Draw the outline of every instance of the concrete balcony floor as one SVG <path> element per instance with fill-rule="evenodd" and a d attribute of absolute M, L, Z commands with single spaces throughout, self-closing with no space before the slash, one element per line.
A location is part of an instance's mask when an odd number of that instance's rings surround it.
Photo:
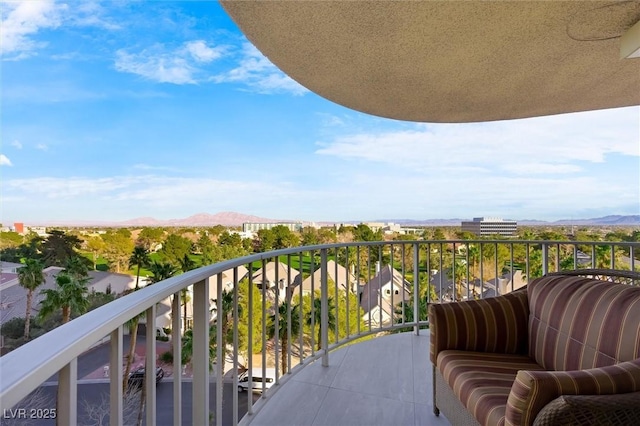
<path fill-rule="evenodd" d="M 320 359 L 309 365 L 281 386 L 265 403 L 259 412 L 245 418 L 252 426 L 267 425 L 333 425 L 399 426 L 404 425 L 450 425 L 442 413 L 438 418 L 433 414 L 431 365 L 429 359 L 429 330 L 421 330 L 419 336 L 409 333 L 393 334 L 344 347 L 331 353 L 328 367 L 322 367 Z"/>

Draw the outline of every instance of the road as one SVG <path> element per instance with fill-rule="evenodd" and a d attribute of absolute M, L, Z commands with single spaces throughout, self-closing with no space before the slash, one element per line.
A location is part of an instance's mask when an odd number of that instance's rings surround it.
<path fill-rule="evenodd" d="M 84 426 L 95 425 L 108 425 L 109 397 L 109 383 L 78 383 L 78 425 Z M 57 388 L 56 384 L 40 387 L 38 398 L 40 411 L 32 411 L 27 408 L 25 412 L 15 410 L 3 412 L 0 418 L 0 424 L 8 426 L 15 424 L 24 424 L 25 417 L 31 416 L 29 424 L 40 426 L 51 426 L 56 424 L 54 419 L 37 419 L 32 417 L 49 413 L 51 408 L 55 407 L 55 395 Z M 169 381 L 163 381 L 157 385 L 157 426 L 173 425 L 173 383 Z M 192 424 L 192 384 L 185 381 L 182 385 L 182 424 L 188 425 Z M 233 393 L 238 391 L 229 383 L 223 383 L 223 425 L 232 425 Z M 135 423 L 137 417 L 139 400 L 136 394 L 131 400 L 128 410 L 125 406 L 125 425 L 131 425 Z M 249 393 L 244 392 L 238 394 L 238 419 L 242 418 L 247 410 Z M 213 381 L 210 386 L 210 410 L 214 414 L 216 393 L 215 385 Z M 251 395 L 254 402 L 258 400 L 259 394 Z M 215 415 L 211 415 L 214 420 Z"/>
<path fill-rule="evenodd" d="M 108 383 L 83 383 L 81 378 L 78 387 L 78 425 L 84 426 L 95 425 L 108 425 L 109 390 Z M 36 404 L 30 406 L 39 408 L 39 411 L 27 411 L 7 410 L 0 414 L 0 425 L 5 426 L 23 424 L 42 426 L 55 425 L 55 420 L 40 418 L 50 413 L 51 409 L 55 407 L 55 394 L 58 386 L 53 382 L 57 382 L 57 374 L 48 379 L 50 383 L 39 388 Z M 82 378 L 100 368 L 109 362 L 110 345 L 106 343 L 87 351 L 78 358 L 78 377 Z M 173 381 L 166 380 L 157 385 L 157 425 L 172 425 L 173 413 Z M 192 383 L 188 381 L 182 384 L 182 424 L 191 424 L 192 414 Z M 223 383 L 223 425 L 232 425 L 232 410 L 233 392 L 237 392 L 230 383 Z M 238 420 L 247 412 L 248 399 L 248 392 L 238 393 Z M 130 416 L 125 419 L 125 425 L 135 424 L 138 410 L 138 399 L 131 401 Z M 216 385 L 214 381 L 210 383 L 210 409 L 213 414 L 215 409 Z M 123 336 L 123 348 L 129 348 L 129 336 Z M 137 340 L 138 344 L 144 344 L 146 336 L 138 336 Z M 253 402 L 258 400 L 260 394 L 252 394 Z"/>

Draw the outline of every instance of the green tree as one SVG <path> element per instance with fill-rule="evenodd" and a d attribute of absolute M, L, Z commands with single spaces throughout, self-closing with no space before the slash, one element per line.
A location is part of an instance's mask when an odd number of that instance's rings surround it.
<path fill-rule="evenodd" d="M 313 309 L 309 309 L 305 314 L 305 319 L 306 325 L 312 328 L 317 327 L 317 337 L 316 342 L 317 350 L 321 349 L 322 324 L 321 299 L 318 291 L 317 297 L 313 301 Z M 336 324 L 335 310 L 336 308 L 333 302 L 333 298 L 328 298 L 327 302 L 328 304 L 328 320 L 327 324 L 328 330 L 335 330 Z"/>
<path fill-rule="evenodd" d="M 164 229 L 157 227 L 144 227 L 140 232 L 135 242 L 136 246 L 143 246 L 146 250 L 150 250 L 156 246 L 157 244 L 161 242 L 164 236 Z"/>
<path fill-rule="evenodd" d="M 189 329 L 183 334 L 182 341 L 182 347 L 181 351 L 182 361 L 182 365 L 186 364 L 190 362 L 193 354 L 193 330 Z M 213 366 L 213 362 L 216 360 L 217 352 L 217 329 L 214 325 L 210 325 L 209 330 L 209 348 L 210 370 Z"/>
<path fill-rule="evenodd" d="M 175 266 L 170 263 L 166 262 L 162 262 L 152 261 L 148 267 L 151 273 L 149 277 L 150 284 L 153 284 L 167 279 L 177 274 L 178 270 Z"/>
<path fill-rule="evenodd" d="M 21 235 L 16 232 L 0 232 L 0 250 L 3 250 L 7 248 L 16 248 L 23 243 L 23 239 L 22 235 Z"/>
<path fill-rule="evenodd" d="M 189 294 L 187 288 L 181 289 L 181 301 L 183 308 L 183 324 L 185 331 L 187 328 L 187 305 L 190 301 Z M 183 273 L 187 272 L 196 268 L 197 266 L 193 260 L 186 253 L 183 258 L 179 259 L 179 266 Z"/>
<path fill-rule="evenodd" d="M 139 290 L 139 282 L 140 272 L 141 268 L 149 266 L 150 259 L 148 250 L 143 246 L 136 246 L 131 254 L 129 258 L 129 268 L 136 267 L 136 275 L 135 290 Z"/>
<path fill-rule="evenodd" d="M 222 311 L 221 315 L 217 315 L 217 307 L 218 299 L 211 299 L 212 307 L 211 309 L 212 313 L 216 313 L 216 321 L 221 321 L 222 329 L 223 346 L 222 347 L 222 372 L 224 375 L 224 365 L 226 358 L 226 345 L 231 342 L 232 336 L 229 327 L 229 323 L 232 319 L 233 307 L 233 293 L 229 291 L 223 291 L 221 299 Z"/>
<path fill-rule="evenodd" d="M 39 315 L 40 319 L 45 319 L 56 311 L 60 310 L 62 314 L 62 323 L 67 323 L 70 319 L 72 312 L 79 314 L 85 313 L 89 305 L 89 301 L 87 297 L 88 291 L 86 284 L 87 278 L 76 278 L 62 270 L 56 277 L 56 282 L 57 288 L 53 289 L 46 289 L 41 292 L 46 298 L 40 302 L 40 310 Z"/>
<path fill-rule="evenodd" d="M 317 229 L 313 227 L 304 227 L 301 232 L 301 246 L 307 246 L 316 245 L 320 244 L 320 238 Z"/>
<path fill-rule="evenodd" d="M 253 241 L 254 247 L 254 252 L 265 252 L 273 250 L 275 246 L 276 242 L 276 237 L 272 230 L 268 229 L 261 229 L 257 231 L 257 232 L 255 237 Z"/>
<path fill-rule="evenodd" d="M 214 263 L 214 249 L 215 247 L 211 239 L 208 234 L 203 232 L 196 243 L 196 245 L 202 256 L 202 265 L 208 265 Z"/>
<path fill-rule="evenodd" d="M 277 225 L 270 229 L 275 239 L 274 244 L 274 249 L 281 249 L 285 248 L 292 247 L 299 245 L 299 239 L 287 226 L 283 225 Z"/>
<path fill-rule="evenodd" d="M 18 273 L 19 285 L 27 290 L 26 309 L 24 329 L 24 339 L 29 340 L 30 322 L 32 308 L 33 292 L 41 285 L 45 282 L 45 276 L 42 265 L 38 260 L 32 259 L 27 259 L 25 264 L 26 265 L 18 269 Z"/>
<path fill-rule="evenodd" d="M 382 241 L 382 234 L 381 230 L 374 232 L 367 224 L 360 223 L 352 230 L 353 240 L 356 241 Z"/>
<path fill-rule="evenodd" d="M 247 357 L 252 355 L 248 353 L 249 345 L 249 326 L 251 322 L 251 346 L 253 354 L 262 351 L 262 314 L 263 310 L 270 310 L 271 306 L 268 299 L 266 299 L 264 305 L 261 293 L 256 285 L 250 285 L 248 279 L 242 279 L 238 285 L 238 312 L 239 316 L 238 327 L 238 347 L 240 351 L 247 351 Z M 250 310 L 249 297 L 252 301 Z"/>
<path fill-rule="evenodd" d="M 90 261 L 84 257 L 77 254 L 74 254 L 66 260 L 64 269 L 66 273 L 70 274 L 73 278 L 80 279 L 87 278 L 90 265 Z"/>
<path fill-rule="evenodd" d="M 242 239 L 240 235 L 236 233 L 231 233 L 225 229 L 218 237 L 217 243 L 221 246 L 225 246 L 240 247 L 242 246 Z"/>
<path fill-rule="evenodd" d="M 288 335 L 288 326 L 289 324 L 287 311 L 291 310 L 290 317 L 291 315 L 291 334 L 295 335 L 299 334 L 301 326 L 299 319 L 299 305 L 292 305 L 286 301 L 278 306 L 277 312 L 276 312 L 268 317 L 267 328 L 267 335 L 270 339 L 275 338 L 280 339 L 281 357 L 281 362 L 282 374 L 287 373 Z M 276 329 L 276 318 L 278 318 L 278 329 Z"/>
<path fill-rule="evenodd" d="M 59 230 L 51 230 L 46 238 L 42 243 L 41 250 L 43 262 L 45 267 L 50 266 L 64 266 L 68 258 L 76 255 L 76 250 L 81 248 L 82 240 L 75 236 L 67 234 L 63 231 Z"/>
<path fill-rule="evenodd" d="M 105 243 L 104 257 L 114 266 L 115 264 L 116 272 L 119 272 L 127 267 L 129 258 L 134 248 L 134 243 L 131 238 L 129 230 L 122 229 L 114 231 L 109 231 L 102 236 L 102 238 Z"/>
<path fill-rule="evenodd" d="M 177 266 L 181 267 L 181 262 L 184 258 L 184 257 L 189 255 L 191 251 L 192 245 L 191 241 L 185 237 L 175 234 L 170 234 L 165 240 L 161 249 L 160 252 L 163 258 Z"/>
<path fill-rule="evenodd" d="M 87 239 L 85 245 L 87 250 L 88 250 L 92 253 L 93 263 L 93 270 L 97 270 L 97 260 L 100 255 L 105 251 L 106 245 L 103 239 L 99 236 L 94 236 Z"/>
<path fill-rule="evenodd" d="M 456 288 L 456 300 L 462 300 L 464 285 L 466 283 L 467 269 L 467 265 L 463 261 L 459 260 L 455 260 L 452 267 L 447 274 L 449 278 L 453 280 Z"/>

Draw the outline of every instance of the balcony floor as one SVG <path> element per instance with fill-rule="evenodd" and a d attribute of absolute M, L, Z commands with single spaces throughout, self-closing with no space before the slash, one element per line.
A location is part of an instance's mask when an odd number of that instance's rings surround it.
<path fill-rule="evenodd" d="M 429 330 L 421 330 L 419 336 L 409 333 L 393 334 L 344 347 L 331 353 L 329 357 L 329 367 L 322 367 L 320 360 L 310 364 L 284 384 L 265 403 L 262 409 L 256 414 L 247 416 L 244 420 L 249 421 L 252 426 L 265 425 L 369 425 L 450 425 L 442 413 L 438 418 L 433 414 L 431 365 L 429 361 Z"/>

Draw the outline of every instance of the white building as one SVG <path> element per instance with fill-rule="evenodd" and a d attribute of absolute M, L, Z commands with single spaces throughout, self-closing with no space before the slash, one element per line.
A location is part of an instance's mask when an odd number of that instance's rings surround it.
<path fill-rule="evenodd" d="M 479 237 L 495 235 L 508 236 L 517 236 L 517 222 L 512 220 L 505 220 L 500 218 L 490 217 L 477 217 L 470 221 L 462 221 L 461 225 L 462 231 L 470 232 Z"/>

